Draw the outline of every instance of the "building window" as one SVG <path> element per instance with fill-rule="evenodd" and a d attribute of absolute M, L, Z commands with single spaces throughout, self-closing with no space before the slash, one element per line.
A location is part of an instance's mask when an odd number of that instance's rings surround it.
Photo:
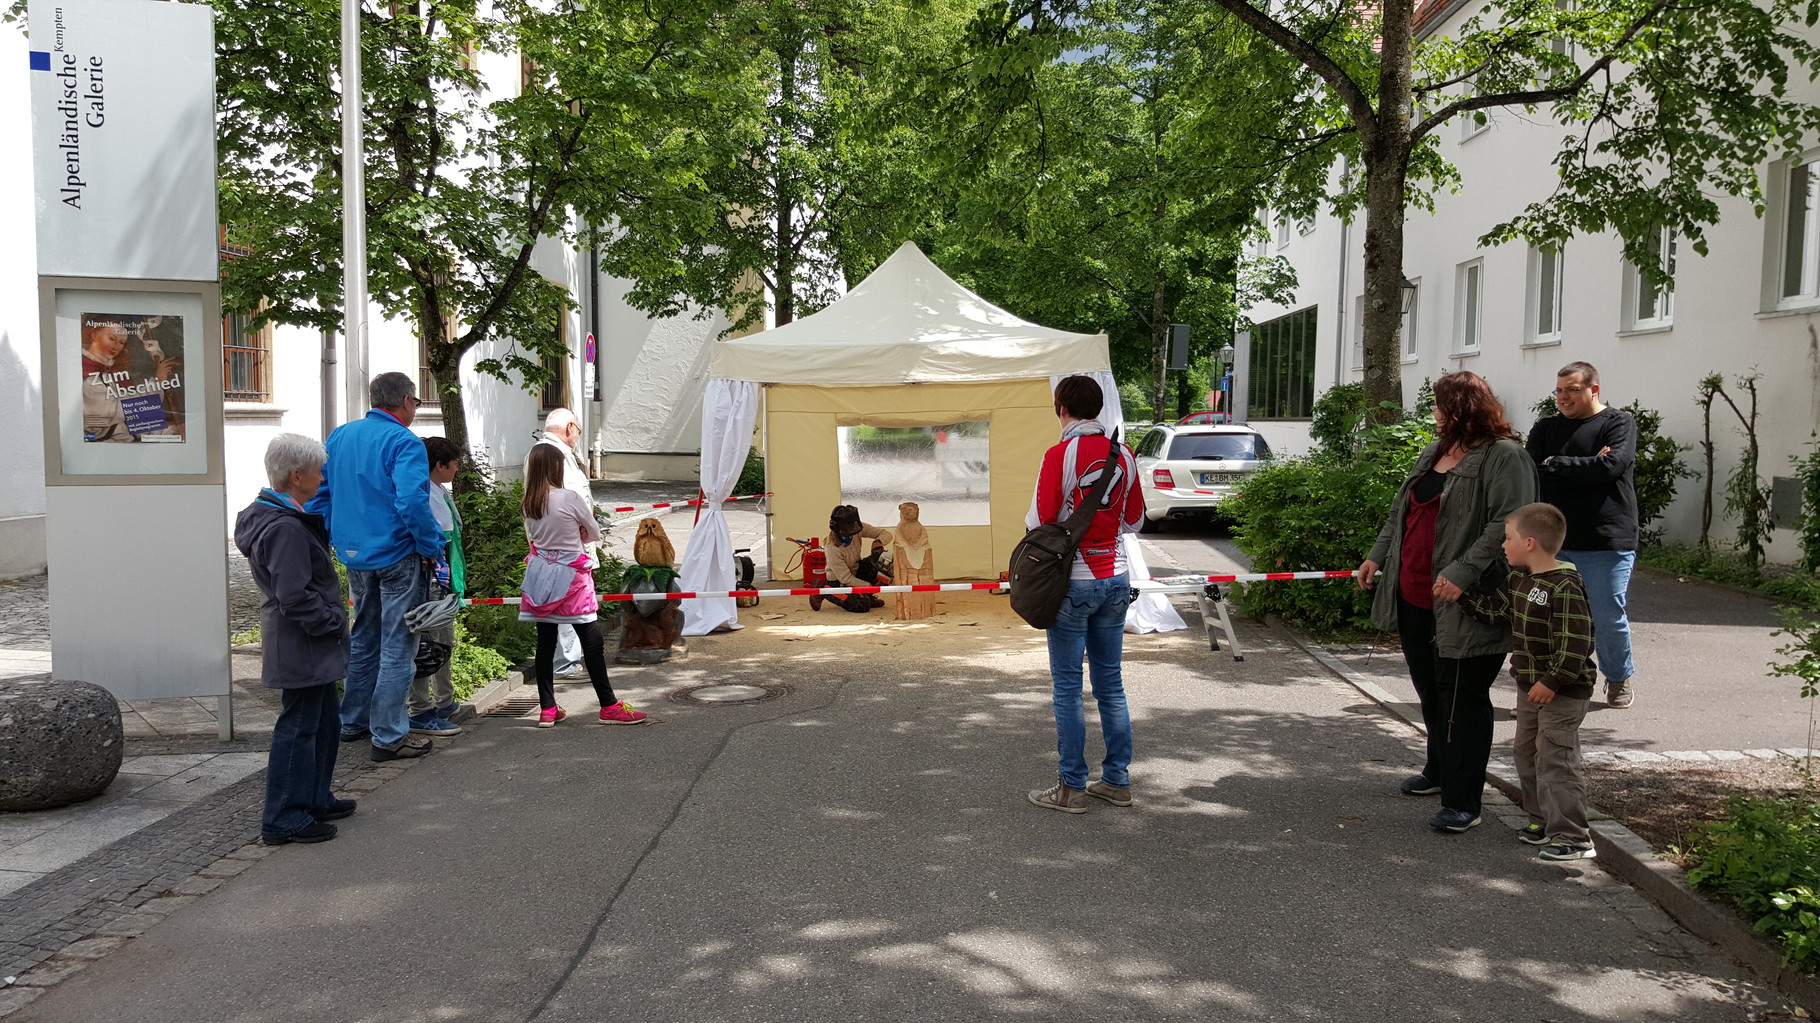
<path fill-rule="evenodd" d="M 1300 419 L 1310 417 L 1313 400 L 1318 307 L 1311 307 L 1258 325 L 1253 329 L 1250 347 L 1249 414 L 1254 419 Z"/>
<path fill-rule="evenodd" d="M 1404 310 L 1401 315 L 1400 327 L 1402 346 L 1402 361 L 1406 363 L 1416 362 L 1419 358 L 1419 340 L 1420 278 L 1409 278 L 1410 282 L 1417 285 L 1413 292 L 1407 295 L 1399 295 L 1399 300 L 1404 302 Z"/>
<path fill-rule="evenodd" d="M 1460 139 L 1462 143 L 1478 136 L 1490 128 L 1493 122 L 1492 114 L 1485 110 L 1472 110 L 1459 115 L 1461 128 Z"/>
<path fill-rule="evenodd" d="M 1275 216 L 1275 245 L 1278 250 L 1287 247 L 1291 239 L 1290 226 L 1290 220 L 1286 214 L 1278 212 Z"/>
<path fill-rule="evenodd" d="M 1455 321 L 1454 330 L 1454 353 L 1459 354 L 1479 352 L 1482 324 L 1483 259 L 1476 259 L 1459 265 L 1456 269 Z"/>
<path fill-rule="evenodd" d="M 230 314 L 223 319 L 224 399 L 229 401 L 269 403 L 271 399 L 271 375 L 270 368 L 271 328 L 269 324 L 254 328 L 251 314 Z"/>
<path fill-rule="evenodd" d="M 541 358 L 542 367 L 548 375 L 540 388 L 541 404 L 544 410 L 570 407 L 569 390 L 567 323 L 566 313 L 559 311 L 554 318 L 554 339 L 560 347 L 559 354 L 544 354 Z"/>
<path fill-rule="evenodd" d="M 1531 247 L 1529 255 L 1527 335 L 1529 344 L 1553 344 L 1562 341 L 1563 251 L 1559 248 L 1543 248 Z"/>
<path fill-rule="evenodd" d="M 1779 306 L 1799 306 L 1811 304 L 1820 297 L 1820 226 L 1816 222 L 1820 182 L 1813 163 L 1804 161 L 1787 167 L 1783 178 L 1781 230 L 1779 253 L 1779 277 L 1776 298 Z"/>
<path fill-rule="evenodd" d="M 1625 267 L 1624 292 L 1624 328 L 1631 330 L 1647 330 L 1673 325 L 1673 288 L 1647 281 L 1637 266 L 1627 261 Z M 1663 227 L 1648 239 L 1649 259 L 1671 276 L 1675 271 L 1676 240 L 1672 230 Z"/>

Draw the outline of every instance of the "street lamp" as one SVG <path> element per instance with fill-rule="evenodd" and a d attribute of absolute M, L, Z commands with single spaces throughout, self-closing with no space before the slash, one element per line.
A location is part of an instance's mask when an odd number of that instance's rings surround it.
<path fill-rule="evenodd" d="M 1409 314 L 1419 288 L 1418 284 L 1404 276 L 1401 285 L 1401 313 L 1406 316 Z"/>
<path fill-rule="evenodd" d="M 1228 418 L 1228 423 L 1232 421 L 1231 387 L 1232 381 L 1232 366 L 1236 357 L 1236 350 L 1231 343 L 1225 343 L 1217 353 L 1222 365 L 1222 372 L 1220 388 L 1223 408 Z"/>

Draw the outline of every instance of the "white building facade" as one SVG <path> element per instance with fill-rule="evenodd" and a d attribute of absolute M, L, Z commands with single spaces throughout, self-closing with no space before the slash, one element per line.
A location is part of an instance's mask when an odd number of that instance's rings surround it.
<path fill-rule="evenodd" d="M 1735 378 L 1758 374 L 1760 474 L 1765 481 L 1794 474 L 1789 458 L 1812 451 L 1820 403 L 1820 138 L 1802 162 L 1768 162 L 1760 169 L 1767 205 L 1761 218 L 1744 199 L 1720 198 L 1721 221 L 1707 230 L 1708 256 L 1665 236 L 1676 279 L 1672 292 L 1649 288 L 1624 258 L 1617 234 L 1578 236 L 1554 253 L 1518 243 L 1483 249 L 1476 242 L 1489 228 L 1552 194 L 1558 177 L 1551 162 L 1569 129 L 1536 112 L 1493 110 L 1482 127 L 1463 117 L 1439 127 L 1441 154 L 1461 172 L 1462 190 L 1437 195 L 1433 215 L 1412 207 L 1406 221 L 1404 275 L 1417 286 L 1404 321 L 1401 384 L 1410 404 L 1423 380 L 1463 368 L 1487 378 L 1519 431 L 1526 432 L 1535 417 L 1530 407 L 1551 393 L 1558 368 L 1582 360 L 1599 368 L 1605 403 L 1622 407 L 1636 401 L 1663 414 L 1662 432 L 1685 446 L 1699 443 L 1704 427 L 1697 401 L 1699 381 L 1718 372 L 1741 407 L 1747 401 Z M 1324 212 L 1311 223 L 1273 223 L 1256 251 L 1286 257 L 1299 274 L 1293 303 L 1250 308 L 1255 329 L 1240 340 L 1235 390 L 1259 429 L 1289 455 L 1308 449 L 1308 399 L 1338 382 L 1362 380 L 1363 216 L 1347 224 Z M 1712 434 L 1716 451 L 1714 538 L 1734 537 L 1736 525 L 1723 517 L 1723 483 L 1746 445 L 1733 414 L 1721 404 L 1713 411 Z M 1703 479 L 1681 480 L 1675 504 L 1657 525 L 1672 540 L 1698 537 Z M 1778 527 L 1769 549 L 1771 561 L 1795 561 L 1800 554 L 1792 530 Z M 1431 29 L 1445 36 L 1479 8 L 1472 2 L 1445 13 Z M 1820 103 L 1820 88 L 1803 80 L 1790 85 Z M 1689 468 L 1704 469 L 1698 448 L 1682 456 Z"/>

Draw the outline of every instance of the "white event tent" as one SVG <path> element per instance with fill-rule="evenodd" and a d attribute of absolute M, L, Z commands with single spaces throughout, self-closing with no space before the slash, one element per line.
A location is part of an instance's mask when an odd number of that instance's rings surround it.
<path fill-rule="evenodd" d="M 713 343 L 703 412 L 701 482 L 706 502 L 680 567 L 684 590 L 715 592 L 732 588 L 734 555 L 720 503 L 732 493 L 762 413 L 770 497 L 769 540 L 776 552 L 786 530 L 823 532 L 829 509 L 843 502 L 836 429 L 845 426 L 932 426 L 977 421 L 989 423 L 989 522 L 982 524 L 928 526 L 942 578 L 996 579 L 1025 530 L 1041 455 L 1058 437 L 1052 387 L 1063 377 L 1078 373 L 1096 378 L 1107 396 L 1101 419 L 1110 428 L 1123 423 L 1104 334 L 1077 334 L 1030 324 L 988 303 L 944 274 L 912 243 L 907 242 L 845 297 L 820 312 L 774 330 Z M 698 598 L 686 601 L 688 635 L 740 627 L 732 598 Z M 1162 595 L 1150 594 L 1134 604 L 1127 629 L 1147 631 L 1186 627 Z M 1125 538 L 1135 577 L 1149 574 L 1133 536 Z"/>

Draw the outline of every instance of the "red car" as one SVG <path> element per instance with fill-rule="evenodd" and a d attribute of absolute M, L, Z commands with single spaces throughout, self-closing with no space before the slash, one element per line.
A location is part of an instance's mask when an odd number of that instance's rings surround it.
<path fill-rule="evenodd" d="M 1231 423 L 1230 412 L 1200 411 L 1188 415 L 1178 420 L 1178 425 L 1226 425 Z"/>

